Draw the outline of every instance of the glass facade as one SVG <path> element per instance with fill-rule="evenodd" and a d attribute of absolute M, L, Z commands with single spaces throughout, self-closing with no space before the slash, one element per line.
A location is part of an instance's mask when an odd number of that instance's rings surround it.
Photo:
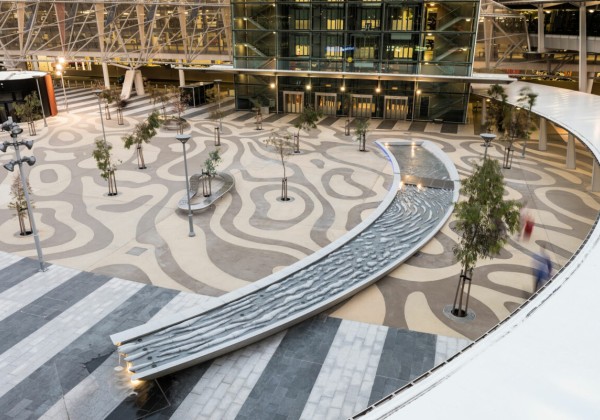
<path fill-rule="evenodd" d="M 372 95 L 368 105 L 354 107 L 369 116 L 385 118 L 396 113 L 387 112 L 385 96 L 408 97 L 408 111 L 400 113 L 406 118 L 439 118 L 463 121 L 463 114 L 458 107 L 466 107 L 466 85 L 459 83 L 443 89 L 433 84 L 422 84 L 418 87 L 412 82 L 394 82 L 377 77 L 373 80 L 353 80 L 351 73 L 396 74 L 417 74 L 451 76 L 467 76 L 471 74 L 479 1 L 441 1 L 435 2 L 409 1 L 309 1 L 305 0 L 289 1 L 232 0 L 234 64 L 237 69 L 263 69 L 346 73 L 345 78 L 325 79 L 290 77 L 278 77 L 277 84 L 279 97 L 275 98 L 276 90 L 272 88 L 273 78 L 237 76 L 237 104 L 239 108 L 277 104 L 280 111 L 287 112 L 288 107 L 283 92 L 295 91 L 303 94 L 305 104 L 332 98 L 331 93 L 336 93 L 336 115 L 348 115 L 353 107 L 344 105 L 343 97 L 349 95 Z"/>

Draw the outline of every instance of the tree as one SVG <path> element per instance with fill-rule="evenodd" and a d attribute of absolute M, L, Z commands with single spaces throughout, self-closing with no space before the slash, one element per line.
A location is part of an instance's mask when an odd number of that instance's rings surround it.
<path fill-rule="evenodd" d="M 299 153 L 299 138 L 301 130 L 308 132 L 312 129 L 317 128 L 316 122 L 324 115 L 320 111 L 316 110 L 313 106 L 309 105 L 304 108 L 302 113 L 299 116 L 294 126 L 297 130 L 297 132 L 294 136 L 294 153 Z"/>
<path fill-rule="evenodd" d="M 285 161 L 288 156 L 294 153 L 295 147 L 292 137 L 288 132 L 274 132 L 265 140 L 265 144 L 271 148 L 279 157 L 283 167 L 282 190 L 281 188 L 282 193 L 281 198 L 282 201 L 290 201 L 287 192 L 287 181 Z"/>
<path fill-rule="evenodd" d="M 481 165 L 475 165 L 473 174 L 462 182 L 461 193 L 466 199 L 455 206 L 454 212 L 456 219 L 455 229 L 461 238 L 453 250 L 456 260 L 460 263 L 462 268 L 452 310 L 453 315 L 460 317 L 467 317 L 471 281 L 473 270 L 480 258 L 491 258 L 499 253 L 508 240 L 510 234 L 515 233 L 519 230 L 520 224 L 519 210 L 522 205 L 517 200 L 503 200 L 505 190 L 504 179 L 499 165 L 496 160 L 485 158 Z M 463 298 L 467 281 L 469 285 L 466 294 L 465 304 L 463 309 Z"/>
<path fill-rule="evenodd" d="M 100 169 L 102 178 L 108 181 L 109 192 L 108 195 L 111 196 L 117 195 L 116 177 L 115 176 L 116 166 L 112 161 L 111 150 L 113 146 L 101 138 L 95 141 L 96 147 L 92 154 L 97 163 L 98 170 Z"/>
<path fill-rule="evenodd" d="M 166 113 L 166 109 L 172 97 L 172 93 L 165 85 L 165 89 L 153 88 L 150 89 L 150 98 L 154 107 L 157 103 L 161 103 L 162 117 L 166 122 L 167 117 Z"/>
<path fill-rule="evenodd" d="M 507 102 L 508 97 L 503 87 L 497 84 L 494 84 L 488 89 L 487 93 L 493 101 L 490 102 L 488 107 L 486 120 L 485 123 L 487 131 L 495 129 L 499 136 L 503 136 L 505 129 L 505 121 L 510 118 L 508 114 L 510 113 L 510 106 Z"/>
<path fill-rule="evenodd" d="M 124 147 L 129 150 L 132 145 L 136 145 L 137 158 L 138 162 L 138 169 L 146 169 L 143 153 L 142 145 L 145 143 L 149 143 L 152 138 L 157 134 L 156 130 L 160 125 L 160 119 L 157 111 L 153 111 L 146 120 L 139 123 L 135 126 L 133 133 L 122 138 L 124 142 Z"/>
<path fill-rule="evenodd" d="M 527 140 L 529 139 L 531 132 L 529 131 L 530 127 L 530 116 L 532 107 L 536 104 L 538 94 L 534 92 L 528 87 L 523 87 L 519 92 L 520 95 L 517 101 L 522 107 L 526 109 L 527 113 L 527 118 L 525 127 L 525 139 L 522 151 L 522 157 L 526 156 L 525 155 L 527 144 Z"/>
<path fill-rule="evenodd" d="M 25 220 L 28 216 L 27 207 L 27 203 L 24 190 L 23 189 L 19 175 L 15 175 L 11 184 L 10 194 L 11 200 L 8 204 L 8 208 L 16 210 L 16 213 L 20 229 L 20 235 L 23 236 L 32 234 L 31 221 L 29 230 L 26 229 Z M 27 181 L 27 192 L 31 195 L 32 191 L 28 178 Z M 35 208 L 33 200 L 30 200 L 32 208 Z"/>
<path fill-rule="evenodd" d="M 41 118 L 41 103 L 37 92 L 33 92 L 25 96 L 24 102 L 20 103 L 14 103 L 15 112 L 18 118 L 27 122 L 29 131 L 29 135 L 36 135 L 35 120 Z"/>
<path fill-rule="evenodd" d="M 104 104 L 105 110 L 105 114 L 106 120 L 110 120 L 111 118 L 110 112 L 109 105 L 110 104 L 120 99 L 119 93 L 109 88 L 101 88 L 101 93 L 100 91 L 99 97 Z"/>
<path fill-rule="evenodd" d="M 177 116 L 178 130 L 179 134 L 183 134 L 184 125 L 186 121 L 180 115 L 188 108 L 189 96 L 185 95 L 178 91 L 173 93 L 171 100 L 171 109 Z"/>
<path fill-rule="evenodd" d="M 216 167 L 221 163 L 222 159 L 220 155 L 220 151 L 218 148 L 213 151 L 209 153 L 209 157 L 205 160 L 204 164 L 203 175 L 206 175 L 203 179 L 207 180 L 203 184 L 203 195 L 206 197 L 212 195 L 212 180 L 217 174 Z"/>
<path fill-rule="evenodd" d="M 366 151 L 366 135 L 368 131 L 369 125 L 370 123 L 368 119 L 364 118 L 360 118 L 356 120 L 355 127 L 355 138 L 359 143 L 359 151 Z"/>

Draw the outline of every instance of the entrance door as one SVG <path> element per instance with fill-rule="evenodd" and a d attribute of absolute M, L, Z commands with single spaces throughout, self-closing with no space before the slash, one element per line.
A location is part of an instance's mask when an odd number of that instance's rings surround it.
<path fill-rule="evenodd" d="M 283 92 L 284 108 L 284 113 L 302 113 L 304 106 L 304 92 L 285 91 Z"/>
<path fill-rule="evenodd" d="M 407 115 L 408 111 L 408 97 L 404 96 L 384 96 L 385 108 L 384 117 L 385 119 L 400 120 L 406 120 Z"/>
<path fill-rule="evenodd" d="M 337 111 L 337 98 L 335 93 L 316 93 L 316 110 L 321 112 L 325 115 L 331 115 L 335 116 Z"/>
<path fill-rule="evenodd" d="M 374 105 L 372 102 L 372 95 L 351 95 L 351 112 L 350 116 L 360 118 L 370 118 L 374 109 Z"/>
<path fill-rule="evenodd" d="M 416 118 L 419 119 L 429 119 L 429 109 L 430 97 L 428 96 L 419 96 L 419 101 L 418 99 L 417 105 Z"/>

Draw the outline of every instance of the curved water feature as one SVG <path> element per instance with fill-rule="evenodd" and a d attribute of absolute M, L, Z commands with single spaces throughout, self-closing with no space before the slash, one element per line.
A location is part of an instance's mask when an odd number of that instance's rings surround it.
<path fill-rule="evenodd" d="M 321 258 L 259 289 L 197 315 L 146 334 L 135 334 L 128 338 L 119 340 L 119 352 L 123 354 L 135 379 L 150 379 L 181 369 L 243 346 L 295 324 L 347 298 L 382 277 L 415 252 L 441 227 L 449 215 L 456 197 L 456 189 L 445 164 L 423 147 L 415 144 L 392 144 L 388 142 L 386 152 L 397 159 L 405 170 L 401 186 L 385 210 L 361 232 Z M 443 188 L 427 187 L 436 183 Z"/>

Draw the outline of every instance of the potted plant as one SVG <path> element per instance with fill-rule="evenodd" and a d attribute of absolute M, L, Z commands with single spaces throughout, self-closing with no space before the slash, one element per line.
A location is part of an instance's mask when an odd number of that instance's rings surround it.
<path fill-rule="evenodd" d="M 216 168 L 222 161 L 219 150 L 218 148 L 213 151 L 209 153 L 209 157 L 205 160 L 204 164 L 203 175 L 203 194 L 206 198 L 212 194 L 212 180 L 217 174 Z"/>
<path fill-rule="evenodd" d="M 20 103 L 13 103 L 15 111 L 18 118 L 27 122 L 30 137 L 36 134 L 35 120 L 41 118 L 40 112 L 41 108 L 41 103 L 38 94 L 35 92 L 25 95 L 24 102 Z"/>
<path fill-rule="evenodd" d="M 152 138 L 157 134 L 156 130 L 160 125 L 160 121 L 158 111 L 153 111 L 146 120 L 139 123 L 135 126 L 133 133 L 122 138 L 124 142 L 124 147 L 129 150 L 132 145 L 136 145 L 136 149 L 138 165 L 138 169 L 146 169 L 146 167 L 143 155 L 143 149 L 142 147 L 144 143 L 149 143 Z"/>
<path fill-rule="evenodd" d="M 484 158 L 481 165 L 475 165 L 473 174 L 462 182 L 461 194 L 466 198 L 455 206 L 454 212 L 456 220 L 455 229 L 460 236 L 460 240 L 453 250 L 455 258 L 461 265 L 461 271 L 451 312 L 455 317 L 466 317 L 468 313 L 468 307 L 473 270 L 480 258 L 491 258 L 499 253 L 508 240 L 509 234 L 519 232 L 521 203 L 515 200 L 504 200 L 505 191 L 504 178 L 498 163 L 495 159 Z"/>
<path fill-rule="evenodd" d="M 287 132 L 274 132 L 265 140 L 265 144 L 271 148 L 279 156 L 283 169 L 283 173 L 281 191 L 281 201 L 289 201 L 287 183 L 287 179 L 285 161 L 287 157 L 293 153 L 295 148 L 294 143 L 292 140 L 292 136 Z"/>
<path fill-rule="evenodd" d="M 97 163 L 97 167 L 101 172 L 101 177 L 108 181 L 108 185 L 109 191 L 108 195 L 111 196 L 117 195 L 116 175 L 115 177 L 116 165 L 112 161 L 111 151 L 113 146 L 101 138 L 95 141 L 95 148 L 92 154 Z"/>
<path fill-rule="evenodd" d="M 26 228 L 25 220 L 28 219 L 27 204 L 25 193 L 23 189 L 19 175 L 15 175 L 11 184 L 10 194 L 11 200 L 8 204 L 8 208 L 16 210 L 16 215 L 18 220 L 21 236 L 30 235 L 33 230 L 31 226 L 31 221 L 29 221 L 29 229 Z M 32 192 L 28 178 L 27 180 L 27 189 L 30 196 Z M 33 200 L 30 200 L 32 208 L 35 208 Z"/>
<path fill-rule="evenodd" d="M 300 153 L 299 145 L 299 141 L 300 131 L 303 130 L 308 133 L 312 129 L 317 127 L 316 123 L 323 115 L 320 111 L 316 110 L 313 106 L 309 105 L 303 109 L 303 112 L 299 116 L 294 125 L 297 131 L 294 135 L 294 153 Z"/>
<path fill-rule="evenodd" d="M 359 144 L 359 151 L 366 151 L 366 134 L 367 134 L 370 122 L 367 118 L 360 118 L 356 120 L 355 127 L 355 139 Z"/>

